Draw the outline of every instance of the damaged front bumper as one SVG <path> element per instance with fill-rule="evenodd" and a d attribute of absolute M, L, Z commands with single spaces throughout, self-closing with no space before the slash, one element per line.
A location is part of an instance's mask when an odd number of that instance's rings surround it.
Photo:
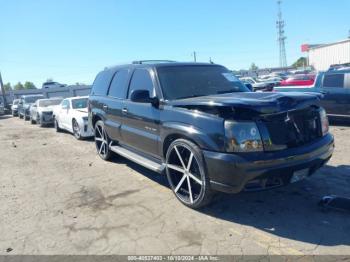
<path fill-rule="evenodd" d="M 238 154 L 214 152 L 210 151 L 203 151 L 211 186 L 214 190 L 231 193 L 237 193 L 249 187 L 249 184 L 258 181 L 265 181 L 262 184 L 268 187 L 267 181 L 280 181 L 283 185 L 290 183 L 294 174 L 300 171 L 307 171 L 306 176 L 310 176 L 318 169 L 324 165 L 331 158 L 334 148 L 334 140 L 332 134 L 328 134 L 318 140 L 304 146 L 273 152 L 242 153 Z M 272 187 L 278 183 L 271 182 Z"/>

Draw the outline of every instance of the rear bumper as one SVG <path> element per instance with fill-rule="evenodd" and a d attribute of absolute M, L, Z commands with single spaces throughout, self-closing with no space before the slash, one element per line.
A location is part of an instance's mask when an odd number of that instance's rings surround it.
<path fill-rule="evenodd" d="M 334 148 L 334 140 L 332 134 L 328 134 L 315 142 L 301 147 L 275 152 L 255 153 L 235 154 L 223 153 L 207 151 L 203 151 L 209 177 L 212 189 L 230 193 L 237 193 L 243 190 L 250 181 L 272 177 L 277 177 L 281 179 L 284 184 L 288 184 L 294 172 L 302 169 L 309 168 L 308 176 L 312 174 L 326 163 L 332 155 Z"/>

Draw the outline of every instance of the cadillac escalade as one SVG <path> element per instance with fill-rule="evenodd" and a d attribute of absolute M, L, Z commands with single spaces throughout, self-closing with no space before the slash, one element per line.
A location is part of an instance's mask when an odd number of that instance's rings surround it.
<path fill-rule="evenodd" d="M 276 187 L 300 180 L 311 175 L 328 161 L 332 155 L 334 146 L 333 136 L 328 132 L 328 121 L 325 111 L 319 104 L 320 96 L 316 94 L 286 93 L 259 93 L 251 92 L 226 68 L 217 64 L 139 61 L 131 64 L 107 68 L 98 74 L 93 84 L 88 107 L 90 124 L 94 129 L 96 149 L 100 157 L 105 160 L 109 159 L 114 152 L 154 171 L 165 174 L 176 197 L 184 204 L 192 208 L 199 208 L 209 203 L 214 191 L 237 193 L 243 190 L 256 190 Z"/>

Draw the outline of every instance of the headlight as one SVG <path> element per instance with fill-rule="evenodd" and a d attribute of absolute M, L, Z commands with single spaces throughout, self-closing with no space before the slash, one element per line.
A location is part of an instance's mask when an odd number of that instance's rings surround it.
<path fill-rule="evenodd" d="M 323 136 L 327 134 L 329 130 L 329 123 L 327 115 L 326 116 L 326 111 L 322 108 L 320 111 L 320 117 L 322 133 Z"/>
<path fill-rule="evenodd" d="M 229 152 L 254 152 L 263 151 L 262 140 L 259 131 L 255 122 L 245 122 L 225 121 L 226 150 Z"/>

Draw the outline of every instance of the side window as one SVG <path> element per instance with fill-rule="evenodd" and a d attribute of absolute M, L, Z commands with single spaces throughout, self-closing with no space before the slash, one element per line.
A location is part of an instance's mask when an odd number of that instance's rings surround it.
<path fill-rule="evenodd" d="M 127 83 L 129 71 L 130 70 L 124 69 L 121 70 L 116 72 L 116 73 L 113 78 L 112 82 L 109 89 L 108 95 L 112 97 L 119 98 L 124 98 L 126 97 Z"/>
<path fill-rule="evenodd" d="M 323 87 L 327 87 L 342 88 L 344 87 L 344 74 L 327 74 L 324 76 L 323 83 Z"/>
<path fill-rule="evenodd" d="M 101 71 L 96 77 L 93 84 L 91 92 L 92 95 L 99 95 L 104 96 L 107 94 L 107 90 L 109 86 L 111 79 L 111 72 L 109 71 Z"/>
<path fill-rule="evenodd" d="M 61 108 L 64 109 L 68 109 L 68 104 L 69 106 L 68 100 L 63 100 L 61 104 Z"/>
<path fill-rule="evenodd" d="M 144 69 L 136 69 L 133 74 L 130 85 L 128 94 L 128 98 L 130 98 L 130 94 L 135 90 L 148 90 L 150 94 L 151 97 L 156 95 L 155 94 L 153 83 L 150 75 L 148 70 Z"/>

